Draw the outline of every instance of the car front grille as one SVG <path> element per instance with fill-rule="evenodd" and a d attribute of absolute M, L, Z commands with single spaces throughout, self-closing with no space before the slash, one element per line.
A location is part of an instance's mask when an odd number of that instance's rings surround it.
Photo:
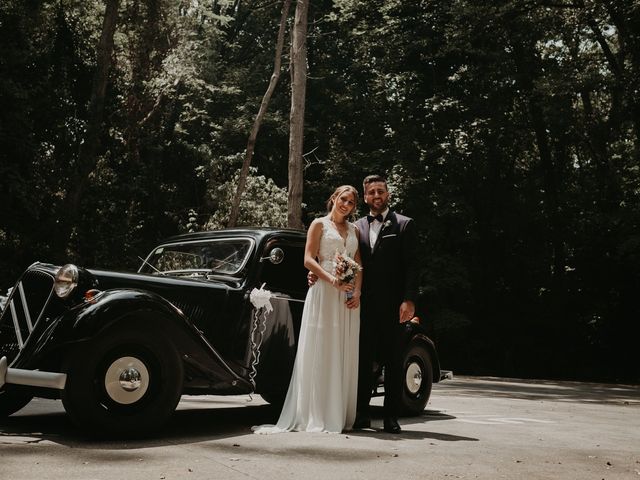
<path fill-rule="evenodd" d="M 36 327 L 52 295 L 54 279 L 52 274 L 33 268 L 28 269 L 12 290 L 6 303 L 0 319 L 0 356 L 6 356 L 10 365 L 23 348 L 30 334 Z"/>

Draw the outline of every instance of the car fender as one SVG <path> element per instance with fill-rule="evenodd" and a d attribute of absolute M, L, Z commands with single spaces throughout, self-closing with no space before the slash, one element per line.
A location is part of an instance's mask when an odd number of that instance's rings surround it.
<path fill-rule="evenodd" d="M 48 357 L 47 364 L 56 358 L 60 360 L 67 349 L 84 342 L 89 342 L 98 335 L 105 334 L 112 328 L 127 328 L 127 322 L 133 319 L 148 323 L 150 332 L 161 332 L 172 340 L 186 365 L 208 380 L 211 386 L 218 385 L 222 388 L 227 385 L 237 386 L 241 389 L 247 388 L 248 382 L 237 375 L 181 310 L 159 295 L 148 291 L 132 289 L 114 289 L 100 292 L 90 299 L 72 308 L 54 320 L 41 337 L 32 358 L 34 366 L 41 362 L 38 360 Z"/>

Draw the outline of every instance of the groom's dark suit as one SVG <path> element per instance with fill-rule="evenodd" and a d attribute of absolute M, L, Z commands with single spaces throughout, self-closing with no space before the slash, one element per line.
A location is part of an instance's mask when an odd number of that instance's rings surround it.
<path fill-rule="evenodd" d="M 358 413 L 366 415 L 373 387 L 373 362 L 385 365 L 385 389 L 384 412 L 385 417 L 397 417 L 400 412 L 400 403 L 402 384 L 402 361 L 400 348 L 401 330 L 399 322 L 399 307 L 404 300 L 416 301 L 418 286 L 418 267 L 416 258 L 417 238 L 415 223 L 411 218 L 389 211 L 372 250 L 370 245 L 369 222 L 366 217 L 359 219 L 356 223 L 360 233 L 360 252 L 363 269 L 363 278 L 361 303 L 360 350 L 360 361 L 358 388 Z"/>

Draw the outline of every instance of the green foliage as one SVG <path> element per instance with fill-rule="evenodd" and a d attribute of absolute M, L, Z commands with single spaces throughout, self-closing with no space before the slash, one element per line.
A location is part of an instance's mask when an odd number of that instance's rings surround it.
<path fill-rule="evenodd" d="M 242 197 L 238 221 L 238 226 L 287 227 L 287 190 L 276 186 L 273 180 L 262 175 L 257 175 L 257 168 L 250 166 L 250 171 Z M 240 171 L 238 170 L 230 180 L 212 189 L 210 194 L 218 201 L 218 207 L 216 211 L 208 220 L 205 225 L 205 229 L 218 229 L 226 227 L 230 215 L 232 202 L 235 195 Z"/>
<path fill-rule="evenodd" d="M 306 222 L 323 213 L 326 199 L 338 184 L 359 185 L 370 172 L 388 174 L 394 208 L 416 219 L 420 242 L 421 314 L 439 345 L 443 364 L 462 372 L 574 378 L 638 380 L 636 291 L 640 281 L 640 97 L 640 8 L 635 0 L 612 2 L 473 1 L 321 0 L 312 4 L 309 19 L 304 188 Z M 281 3 L 209 1 L 193 3 L 124 0 L 121 5 L 97 166 L 90 175 L 79 223 L 74 226 L 75 260 L 85 266 L 132 268 L 160 237 L 192 229 L 224 227 L 249 132 L 271 74 Z M 35 259 L 60 263 L 67 262 L 67 239 L 57 239 L 66 196 L 77 180 L 79 147 L 83 139 L 104 9 L 101 0 L 44 2 L 8 0 L 0 4 L 0 274 L 0 293 Z M 285 225 L 288 145 L 289 76 L 284 69 L 256 143 L 253 169 L 242 205 L 241 224 Z"/>

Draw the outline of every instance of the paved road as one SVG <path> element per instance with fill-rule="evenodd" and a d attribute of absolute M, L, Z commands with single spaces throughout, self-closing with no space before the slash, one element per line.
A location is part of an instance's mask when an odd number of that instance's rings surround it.
<path fill-rule="evenodd" d="M 70 424 L 58 401 L 36 400 L 0 427 L 0 480 L 43 479 L 173 480 L 296 479 L 501 479 L 640 479 L 640 387 L 563 382 L 509 380 L 492 378 L 458 377 L 435 386 L 432 399 L 422 416 L 402 419 L 403 433 L 395 436 L 381 432 L 381 418 L 374 419 L 373 430 L 336 435 L 296 433 L 263 436 L 250 434 L 250 425 L 272 422 L 276 413 L 258 397 L 249 403 L 249 397 L 185 397 L 167 430 L 155 439 L 122 442 L 89 440 Z"/>

